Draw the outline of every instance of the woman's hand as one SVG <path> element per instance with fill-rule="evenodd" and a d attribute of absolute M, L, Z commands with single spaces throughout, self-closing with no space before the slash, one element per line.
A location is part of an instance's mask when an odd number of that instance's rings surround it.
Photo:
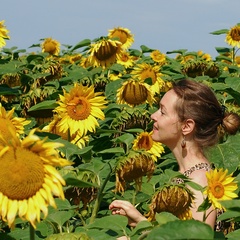
<path fill-rule="evenodd" d="M 113 215 L 116 214 L 123 215 L 121 216 L 126 216 L 128 219 L 128 225 L 132 227 L 134 227 L 136 226 L 138 222 L 142 221 L 147 220 L 130 202 L 121 200 L 115 200 L 109 205 L 109 209 L 111 210 Z"/>

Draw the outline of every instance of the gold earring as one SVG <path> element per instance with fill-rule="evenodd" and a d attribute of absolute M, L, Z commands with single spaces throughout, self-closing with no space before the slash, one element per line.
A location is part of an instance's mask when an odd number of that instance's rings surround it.
<path fill-rule="evenodd" d="M 186 146 L 185 136 L 183 134 L 183 139 L 181 143 L 181 147 L 184 149 Z"/>

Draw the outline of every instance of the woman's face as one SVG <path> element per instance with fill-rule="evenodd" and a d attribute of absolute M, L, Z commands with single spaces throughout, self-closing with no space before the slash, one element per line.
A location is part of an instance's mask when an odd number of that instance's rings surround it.
<path fill-rule="evenodd" d="M 160 142 L 166 145 L 171 149 L 176 145 L 182 135 L 181 126 L 178 115 L 175 109 L 176 104 L 179 99 L 174 90 L 169 90 L 163 97 L 160 102 L 160 106 L 158 110 L 154 113 L 151 115 L 151 119 L 154 121 L 152 139 L 155 141 Z"/>

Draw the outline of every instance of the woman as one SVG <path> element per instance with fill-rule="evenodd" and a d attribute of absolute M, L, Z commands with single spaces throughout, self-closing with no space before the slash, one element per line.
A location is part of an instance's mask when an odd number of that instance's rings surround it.
<path fill-rule="evenodd" d="M 213 92 L 208 86 L 198 82 L 184 79 L 174 83 L 173 88 L 166 93 L 161 100 L 159 109 L 155 113 L 151 115 L 151 119 L 154 121 L 152 137 L 154 141 L 158 141 L 168 146 L 174 155 L 179 165 L 179 172 L 189 177 L 193 181 L 204 187 L 207 185 L 206 172 L 211 168 L 210 163 L 204 154 L 204 149 L 214 145 L 218 142 L 218 133 L 220 125 L 224 129 L 226 133 L 234 134 L 238 131 L 240 123 L 240 119 L 238 115 L 234 113 L 227 113 L 224 106 L 220 105 Z M 128 201 L 114 200 L 109 207 L 113 214 L 119 214 L 127 217 L 129 225 L 133 227 L 139 222 L 147 219 Z M 193 218 L 197 220 L 203 221 L 203 212 L 197 212 L 199 206 L 203 201 L 203 196 L 201 191 L 191 189 L 195 197 L 195 203 L 191 209 Z M 204 221 L 214 229 L 216 218 L 216 212 L 211 207 L 207 213 L 207 219 Z"/>

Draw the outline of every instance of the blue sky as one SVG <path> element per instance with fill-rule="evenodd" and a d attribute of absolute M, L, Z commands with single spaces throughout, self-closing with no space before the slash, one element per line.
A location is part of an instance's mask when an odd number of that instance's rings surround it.
<path fill-rule="evenodd" d="M 87 38 L 91 40 L 98 37 L 107 35 L 109 29 L 116 27 L 121 27 L 128 28 L 134 36 L 135 41 L 131 48 L 139 49 L 140 45 L 145 45 L 150 48 L 157 49 L 164 53 L 179 49 L 188 49 L 188 51 L 196 51 L 201 50 L 214 56 L 218 55 L 214 47 L 225 47 L 229 46 L 225 42 L 225 35 L 212 35 L 211 32 L 221 29 L 228 29 L 236 24 L 240 22 L 240 0 L 117 0 L 66 0 L 43 0 L 39 1 L 35 0 L 6 0 L 1 4 L 0 15 L 0 20 L 5 20 L 5 24 L 10 33 L 11 40 L 8 40 L 6 47 L 10 48 L 14 46 L 29 51 L 33 50 L 28 48 L 33 44 L 40 44 L 40 39 L 51 37 L 59 41 L 61 44 L 74 45 L 82 40 Z"/>

